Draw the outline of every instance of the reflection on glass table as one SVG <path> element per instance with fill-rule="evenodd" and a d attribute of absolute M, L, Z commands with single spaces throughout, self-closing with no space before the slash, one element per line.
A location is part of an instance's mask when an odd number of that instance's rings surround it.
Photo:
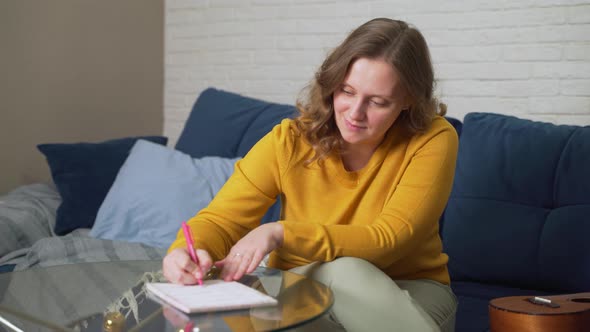
<path fill-rule="evenodd" d="M 315 281 L 296 274 L 268 268 L 260 268 L 240 280 L 244 284 L 276 298 L 279 302 L 277 306 L 187 315 L 155 298 L 145 290 L 145 283 L 163 281 L 160 261 L 88 263 L 41 269 L 33 269 L 21 272 L 15 272 L 9 277 L 0 274 L 0 282 L 3 291 L 0 303 L 0 317 L 24 331 L 202 331 L 280 331 L 303 325 L 326 313 L 333 303 L 333 296 L 329 288 Z M 68 274 L 63 283 L 51 284 L 40 280 L 49 278 L 54 281 Z M 23 283 L 18 280 L 24 280 L 31 287 L 23 287 Z M 4 324 L 6 331 L 17 331 Z M 0 332 L 3 325 L 0 318 Z"/>

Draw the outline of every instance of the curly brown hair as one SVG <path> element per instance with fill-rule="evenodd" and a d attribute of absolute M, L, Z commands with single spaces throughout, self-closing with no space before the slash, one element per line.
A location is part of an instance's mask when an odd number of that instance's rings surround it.
<path fill-rule="evenodd" d="M 433 97 L 434 83 L 434 73 L 427 44 L 421 33 L 415 28 L 402 21 L 385 18 L 376 18 L 365 23 L 350 33 L 346 39 L 329 54 L 315 74 L 315 78 L 302 93 L 297 102 L 297 108 L 301 114 L 294 120 L 298 129 L 315 150 L 315 156 L 306 162 L 321 161 L 332 151 L 340 147 L 343 142 L 334 118 L 333 94 L 342 84 L 351 65 L 359 58 L 381 59 L 388 63 L 398 72 L 401 83 L 407 92 L 410 107 L 402 112 L 396 121 L 402 121 L 407 129 L 412 133 L 420 133 L 427 129 L 435 116 L 446 114 L 446 106 Z"/>

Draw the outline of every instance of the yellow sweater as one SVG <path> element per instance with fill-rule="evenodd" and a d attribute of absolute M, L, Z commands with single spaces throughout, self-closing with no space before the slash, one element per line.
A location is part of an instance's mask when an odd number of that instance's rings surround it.
<path fill-rule="evenodd" d="M 410 135 L 396 122 L 364 168 L 354 172 L 346 171 L 338 154 L 332 153 L 321 166 L 315 163 L 305 167 L 304 161 L 312 157 L 314 151 L 299 133 L 290 119 L 284 120 L 258 142 L 244 158 L 236 163 L 235 171 L 208 206 L 188 221 L 192 229 L 196 247 L 208 250 L 214 260 L 222 259 L 234 244 L 250 230 L 258 226 L 262 217 L 277 196 L 281 194 L 282 206 L 280 222 L 284 227 L 284 245 L 270 254 L 269 265 L 281 269 L 288 269 L 315 261 L 330 261 L 342 256 L 360 257 L 374 264 L 394 279 L 410 279 L 427 278 L 446 284 L 450 282 L 447 268 L 448 256 L 442 252 L 442 244 L 439 234 L 438 221 L 451 191 L 458 145 L 457 133 L 443 117 L 436 117 L 426 134 Z M 169 250 L 187 245 L 180 230 Z"/>

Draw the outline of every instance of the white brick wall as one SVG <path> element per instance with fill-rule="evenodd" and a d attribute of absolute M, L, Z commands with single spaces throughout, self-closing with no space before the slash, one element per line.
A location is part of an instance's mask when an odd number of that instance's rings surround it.
<path fill-rule="evenodd" d="M 402 19 L 414 24 L 422 31 L 430 45 L 438 83 L 437 94 L 449 107 L 449 115 L 462 119 L 466 113 L 477 111 L 511 114 L 524 118 L 567 124 L 590 124 L 590 0 L 392 0 L 386 1 L 298 0 L 166 0 L 165 5 L 166 16 L 165 39 L 165 133 L 174 144 L 197 96 L 204 89 L 211 86 L 274 102 L 294 103 L 298 93 L 308 82 L 328 51 L 339 43 L 352 29 L 373 17 L 388 17 Z"/>

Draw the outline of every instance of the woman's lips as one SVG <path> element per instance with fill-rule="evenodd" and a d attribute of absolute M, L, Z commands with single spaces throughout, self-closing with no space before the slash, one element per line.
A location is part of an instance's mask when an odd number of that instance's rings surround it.
<path fill-rule="evenodd" d="M 347 126 L 350 130 L 356 131 L 360 131 L 360 130 L 364 129 L 364 127 L 352 124 L 351 122 L 345 119 L 345 122 Z"/>

